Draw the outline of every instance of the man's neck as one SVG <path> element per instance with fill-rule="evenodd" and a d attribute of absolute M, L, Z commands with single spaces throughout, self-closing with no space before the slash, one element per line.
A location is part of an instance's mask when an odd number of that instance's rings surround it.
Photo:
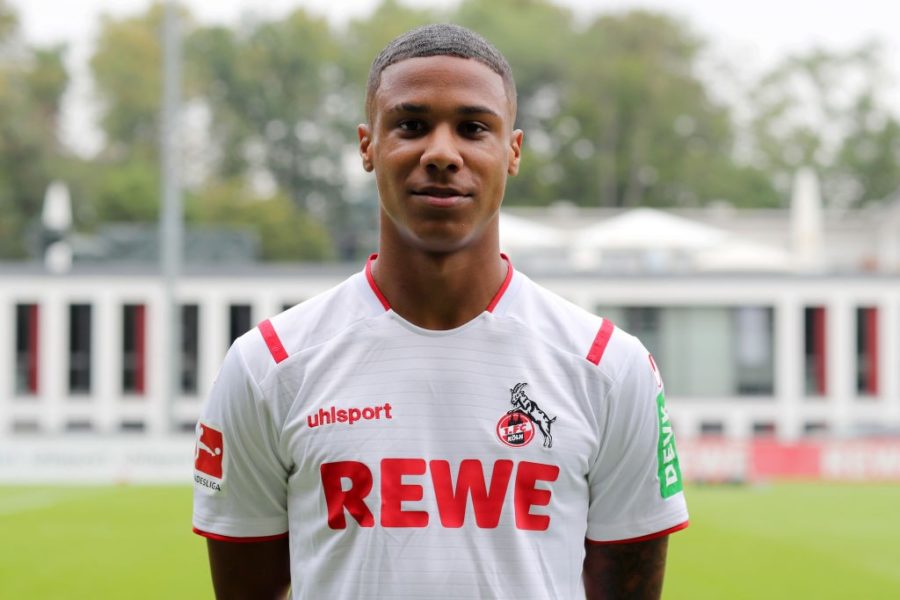
<path fill-rule="evenodd" d="M 393 311 L 408 321 L 425 329 L 444 330 L 456 328 L 470 321 L 484 312 L 501 287 L 511 266 L 500 257 L 499 247 L 492 251 L 478 250 L 432 254 L 383 244 L 372 271 L 377 287 L 387 299 Z"/>

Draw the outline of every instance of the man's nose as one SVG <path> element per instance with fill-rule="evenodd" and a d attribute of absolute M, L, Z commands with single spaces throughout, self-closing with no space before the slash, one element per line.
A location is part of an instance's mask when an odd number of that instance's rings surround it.
<path fill-rule="evenodd" d="M 448 170 L 454 172 L 462 168 L 463 160 L 456 145 L 456 139 L 452 127 L 448 125 L 441 125 L 433 129 L 427 140 L 427 146 L 421 157 L 420 162 L 426 169 L 440 171 Z"/>

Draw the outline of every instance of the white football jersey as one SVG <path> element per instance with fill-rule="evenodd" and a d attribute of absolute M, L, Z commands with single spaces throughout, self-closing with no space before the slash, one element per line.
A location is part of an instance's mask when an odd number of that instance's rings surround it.
<path fill-rule="evenodd" d="M 456 330 L 436 331 L 419 328 L 393 312 L 371 277 L 370 262 L 364 270 L 333 289 L 261 323 L 234 343 L 219 373 L 199 423 L 195 473 L 194 530 L 204 537 L 239 542 L 289 536 L 293 598 L 540 598 L 575 598 L 584 595 L 581 576 L 585 542 L 614 543 L 662 536 L 687 526 L 688 515 L 661 379 L 651 356 L 637 339 L 542 288 L 510 267 L 505 283 L 485 312 Z"/>

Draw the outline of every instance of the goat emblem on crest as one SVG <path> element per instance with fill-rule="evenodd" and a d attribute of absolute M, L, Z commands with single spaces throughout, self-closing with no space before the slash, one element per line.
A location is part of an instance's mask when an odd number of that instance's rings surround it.
<path fill-rule="evenodd" d="M 525 390 L 527 383 L 518 383 L 510 390 L 511 396 L 510 401 L 513 407 L 507 412 L 507 416 L 516 413 L 521 413 L 528 417 L 541 433 L 543 437 L 543 446 L 550 449 L 552 445 L 551 425 L 556 421 L 556 417 L 551 417 L 534 401 L 529 397 Z"/>

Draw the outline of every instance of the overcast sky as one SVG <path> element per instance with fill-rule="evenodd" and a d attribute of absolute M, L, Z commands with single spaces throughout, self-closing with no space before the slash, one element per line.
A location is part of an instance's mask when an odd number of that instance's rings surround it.
<path fill-rule="evenodd" d="M 897 37 L 897 26 L 900 21 L 900 4 L 891 0 L 756 0 L 752 2 L 738 2 L 731 0 L 558 0 L 582 13 L 592 13 L 644 6 L 683 15 L 709 36 L 754 46 L 764 54 L 806 47 L 814 43 L 845 46 L 871 35 L 879 35 L 888 40 Z M 35 41 L 83 40 L 92 35 L 100 12 L 118 15 L 133 13 L 145 7 L 148 0 L 12 0 L 22 17 L 26 34 Z M 277 15 L 301 5 L 340 21 L 350 16 L 367 14 L 376 4 L 374 0 L 232 0 L 185 0 L 193 13 L 201 19 L 234 23 L 244 11 Z M 408 0 L 407 4 L 434 5 L 443 4 L 434 0 Z"/>
<path fill-rule="evenodd" d="M 900 3 L 892 0 L 756 0 L 752 2 L 736 2 L 732 0 L 556 0 L 584 15 L 642 7 L 665 11 L 682 17 L 710 42 L 711 55 L 749 76 L 787 54 L 819 45 L 836 49 L 850 47 L 873 37 L 881 39 L 888 50 L 889 66 L 900 80 L 900 43 L 898 33 L 900 21 Z M 68 115 L 63 123 L 67 139 L 77 138 L 86 152 L 94 144 L 85 128 L 90 116 L 87 106 L 91 97 L 86 75 L 86 63 L 101 13 L 119 16 L 143 11 L 149 0 L 8 0 L 17 10 L 26 39 L 40 44 L 69 42 L 69 65 L 75 76 L 74 88 L 67 99 Z M 183 0 L 200 21 L 233 24 L 249 13 L 275 17 L 300 5 L 327 16 L 335 23 L 341 23 L 349 17 L 367 14 L 377 4 L 375 0 L 197 0 Z M 430 5 L 447 4 L 434 0 L 407 0 L 407 4 Z"/>

